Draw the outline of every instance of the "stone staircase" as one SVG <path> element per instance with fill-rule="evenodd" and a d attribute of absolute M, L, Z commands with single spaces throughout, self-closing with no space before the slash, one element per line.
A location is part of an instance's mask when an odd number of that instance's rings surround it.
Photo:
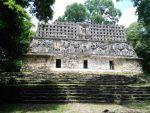
<path fill-rule="evenodd" d="M 53 102 L 51 103 L 60 102 L 87 102 L 91 103 L 92 102 L 96 103 L 101 102 L 99 103 L 105 102 L 109 103 L 118 102 L 133 102 L 146 101 L 150 100 L 150 88 L 145 87 L 139 88 L 135 87 L 119 86 L 121 85 L 116 86 L 108 85 L 109 86 L 104 85 L 94 86 L 88 85 L 90 86 L 74 85 L 70 84 L 64 85 L 60 84 L 58 88 L 58 86 L 53 86 L 45 87 L 31 88 L 23 89 L 19 92 L 21 92 L 21 101 L 24 102 L 47 102 L 45 103 Z"/>
<path fill-rule="evenodd" d="M 15 84 L 8 85 L 1 87 L 0 87 L 3 91 L 2 95 L 3 99 L 3 101 L 15 101 L 23 103 L 57 103 L 72 102 L 93 103 L 115 103 L 136 102 L 146 102 L 150 101 L 150 86 L 143 86 L 139 84 L 145 82 L 138 77 L 134 76 L 111 75 L 96 75 L 64 74 L 53 74 L 42 74 L 34 75 L 26 75 L 23 80 L 16 76 L 17 80 L 16 82 L 15 80 Z"/>

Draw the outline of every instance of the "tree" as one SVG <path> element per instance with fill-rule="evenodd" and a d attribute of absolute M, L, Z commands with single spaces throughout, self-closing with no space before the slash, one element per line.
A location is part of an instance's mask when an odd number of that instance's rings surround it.
<path fill-rule="evenodd" d="M 138 17 L 139 22 L 141 22 L 145 25 L 147 26 L 147 24 L 150 28 L 149 24 L 150 26 L 150 0 L 132 0 L 134 4 L 135 7 L 137 7 L 137 11 Z"/>
<path fill-rule="evenodd" d="M 135 50 L 139 57 L 143 58 L 142 63 L 144 71 L 150 73 L 150 40 L 149 35 L 147 31 L 143 25 L 143 24 L 135 22 L 136 23 L 132 23 L 129 27 L 129 28 L 126 29 L 126 36 L 129 42 L 130 41 L 131 41 Z"/>
<path fill-rule="evenodd" d="M 74 3 L 72 4 L 67 6 L 67 7 L 63 16 L 58 18 L 58 21 L 62 21 L 75 22 L 82 22 L 86 20 L 87 18 L 87 11 L 84 5 L 76 3 Z"/>
<path fill-rule="evenodd" d="M 150 0 L 130 0 L 135 4 L 133 5 L 137 8 L 136 12 L 138 16 L 138 20 L 139 24 L 136 25 L 136 24 L 131 25 L 128 29 L 127 32 L 128 35 L 127 36 L 132 42 L 134 46 L 135 44 L 135 49 L 139 56 L 143 58 L 143 61 L 142 62 L 144 71 L 150 73 Z M 131 38 L 133 36 L 137 41 L 133 40 L 133 38 Z M 129 36 L 129 35 L 132 35 L 132 36 L 130 36 L 130 39 Z M 118 0 L 116 1 L 120 1 L 122 0 Z M 131 31 L 132 28 L 132 33 Z M 133 32 L 134 30 L 134 34 Z"/>
<path fill-rule="evenodd" d="M 0 71 L 15 71 L 20 69 L 21 64 L 21 60 L 26 52 L 29 45 L 29 43 L 33 34 L 34 33 L 30 30 L 32 26 L 32 23 L 30 22 L 30 18 L 27 12 L 26 11 L 27 8 L 30 8 L 30 12 L 34 15 L 40 20 L 43 21 L 47 21 L 52 18 L 52 8 L 50 7 L 54 2 L 54 0 L 2 0 L 0 2 Z"/>
<path fill-rule="evenodd" d="M 56 20 L 60 21 L 77 22 L 83 22 L 87 21 L 97 23 L 110 24 L 114 23 L 115 24 L 118 20 L 121 15 L 121 14 L 120 10 L 115 8 L 113 2 L 110 0 L 87 0 L 84 5 L 75 3 L 71 5 L 68 5 L 65 11 L 65 14 L 61 17 L 60 17 Z"/>
<path fill-rule="evenodd" d="M 142 61 L 144 71 L 150 73 L 150 0 L 133 0 L 135 8 L 136 6 L 137 8 L 138 19 L 139 23 L 143 25 L 143 28 L 142 28 L 144 32 L 139 35 L 141 35 L 140 42 L 142 43 L 137 44 L 140 46 L 137 46 L 136 51 L 138 52 L 139 56 L 141 56 L 143 59 L 143 63 Z"/>
<path fill-rule="evenodd" d="M 27 0 L 32 2 L 27 2 L 30 4 L 31 14 L 32 14 L 37 17 L 37 18 L 39 21 L 43 21 L 47 22 L 47 21 L 52 19 L 53 13 L 52 5 L 54 4 L 55 0 Z M 34 6 L 31 5 L 32 3 L 33 5 Z"/>
<path fill-rule="evenodd" d="M 146 26 L 150 27 L 150 0 L 130 0 L 132 1 L 134 6 L 137 7 L 137 11 L 136 12 L 138 15 L 138 20 L 141 24 L 141 21 L 145 27 Z M 120 0 L 115 0 L 118 1 L 122 1 Z"/>
<path fill-rule="evenodd" d="M 126 27 L 125 33 L 126 31 L 126 37 L 128 41 L 131 41 L 134 48 L 134 49 L 138 48 L 139 45 L 138 45 L 140 42 L 141 36 L 142 38 L 141 34 L 143 26 L 136 22 L 135 22 L 131 24 L 130 25 L 127 29 Z"/>
<path fill-rule="evenodd" d="M 85 6 L 89 13 L 89 17 L 88 20 L 92 22 L 99 23 L 110 24 L 118 22 L 118 20 L 121 15 L 121 14 L 120 10 L 115 8 L 113 3 L 112 0 L 88 0 L 85 2 Z"/>

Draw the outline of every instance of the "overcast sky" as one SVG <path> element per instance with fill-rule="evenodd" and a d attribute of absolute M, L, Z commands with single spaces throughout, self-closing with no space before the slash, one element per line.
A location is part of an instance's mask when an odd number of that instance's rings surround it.
<path fill-rule="evenodd" d="M 116 2 L 116 0 L 113 0 L 115 7 L 121 10 L 122 14 L 121 18 L 119 20 L 118 24 L 127 27 L 132 23 L 136 21 L 137 21 L 137 16 L 135 15 L 135 11 L 136 9 L 134 8 L 132 3 L 131 0 L 124 0 L 120 2 Z M 66 6 L 75 2 L 80 3 L 84 4 L 83 3 L 87 0 L 55 0 L 55 3 L 53 7 L 54 11 L 53 20 L 51 21 L 53 21 L 58 18 L 58 17 L 63 15 L 65 10 Z M 34 17 L 33 19 L 32 17 L 32 21 L 35 25 L 36 26 L 32 29 L 35 31 L 37 26 L 38 20 Z"/>

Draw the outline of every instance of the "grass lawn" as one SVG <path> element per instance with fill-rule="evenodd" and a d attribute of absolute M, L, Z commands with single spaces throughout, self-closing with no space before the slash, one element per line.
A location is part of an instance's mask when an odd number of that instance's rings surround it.
<path fill-rule="evenodd" d="M 113 104 L 92 104 L 74 103 L 71 103 L 67 104 L 9 104 L 1 105 L 0 109 L 0 113 L 104 113 L 103 111 L 107 110 L 111 111 L 108 113 L 150 113 L 150 103 L 135 103 L 123 105 L 124 106 Z"/>

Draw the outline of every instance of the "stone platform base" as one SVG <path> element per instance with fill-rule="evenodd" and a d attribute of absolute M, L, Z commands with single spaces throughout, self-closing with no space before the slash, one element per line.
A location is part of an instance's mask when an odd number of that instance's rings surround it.
<path fill-rule="evenodd" d="M 150 100 L 150 86 L 148 85 L 143 86 L 142 84 L 146 82 L 147 81 L 143 79 L 138 76 L 134 76 L 114 75 L 105 75 L 87 74 L 61 73 L 63 74 L 45 73 L 39 73 L 17 74 L 17 75 L 14 73 L 10 74 L 6 73 L 2 73 L 0 79 L 1 83 L 0 88 L 1 92 L 1 96 L 0 98 L 1 102 L 9 102 L 30 103 L 58 103 L 71 102 L 92 103 L 116 103 L 137 102 L 149 102 Z"/>

